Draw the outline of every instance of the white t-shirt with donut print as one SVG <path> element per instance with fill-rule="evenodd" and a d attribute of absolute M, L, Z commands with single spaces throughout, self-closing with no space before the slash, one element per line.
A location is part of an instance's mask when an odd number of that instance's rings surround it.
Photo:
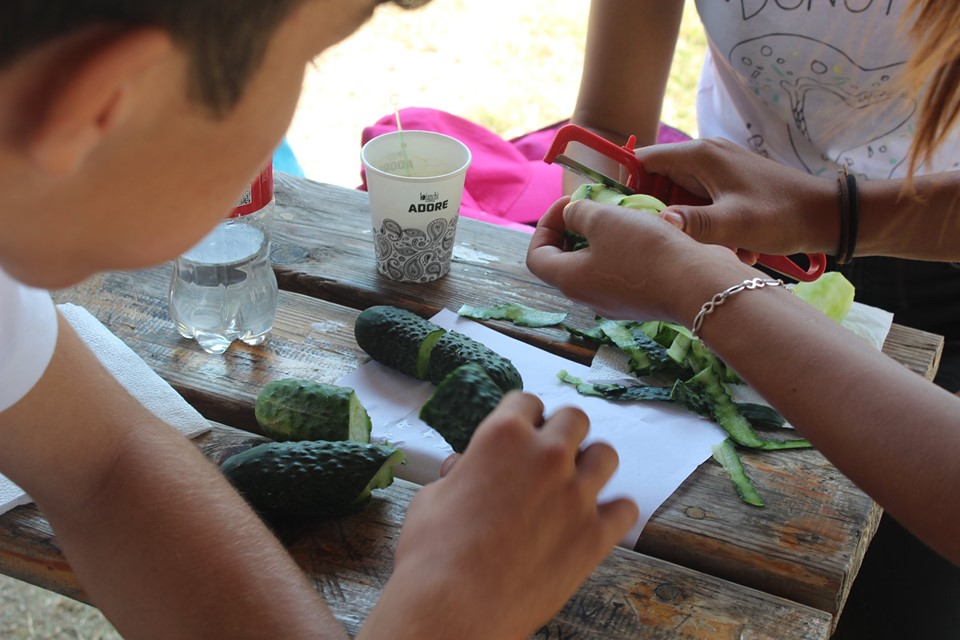
<path fill-rule="evenodd" d="M 842 163 L 860 177 L 876 179 L 904 177 L 919 104 L 898 85 L 912 48 L 901 23 L 908 0 L 697 0 L 696 4 L 710 43 L 697 96 L 699 137 L 723 137 L 777 161 L 815 175 L 834 176 Z M 920 174 L 960 169 L 960 136 L 941 148 L 933 162 L 920 168 Z"/>
<path fill-rule="evenodd" d="M 26 395 L 40 379 L 52 358 L 57 339 L 57 314 L 54 304 L 47 291 L 28 287 L 14 280 L 0 268 L 0 412 L 6 410 Z"/>

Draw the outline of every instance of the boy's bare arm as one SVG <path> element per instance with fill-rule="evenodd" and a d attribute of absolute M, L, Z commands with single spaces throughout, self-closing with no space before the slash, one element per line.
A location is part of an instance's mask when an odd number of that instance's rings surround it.
<path fill-rule="evenodd" d="M 32 495 L 50 522 L 72 566 L 91 598 L 125 637 L 346 638 L 345 633 L 289 555 L 209 461 L 186 438 L 148 412 L 116 382 L 61 317 L 57 350 L 43 378 L 24 399 L 0 415 L 0 469 Z"/>

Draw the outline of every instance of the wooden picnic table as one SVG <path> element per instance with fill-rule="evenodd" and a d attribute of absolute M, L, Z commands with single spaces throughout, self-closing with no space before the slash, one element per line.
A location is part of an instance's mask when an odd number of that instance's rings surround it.
<path fill-rule="evenodd" d="M 214 462 L 259 440 L 253 410 L 256 393 L 271 380 L 296 376 L 331 383 L 370 360 L 355 343 L 352 324 L 359 310 L 375 304 L 399 305 L 425 316 L 466 303 L 520 302 L 537 308 L 570 311 L 568 323 L 586 328 L 593 324 L 593 314 L 537 280 L 524 266 L 527 234 L 461 218 L 450 275 L 430 284 L 401 284 L 376 274 L 367 196 L 361 192 L 278 174 L 272 257 L 282 291 L 275 328 L 268 343 L 253 348 L 237 343 L 221 356 L 208 355 L 175 331 L 166 308 L 170 264 L 139 272 L 104 274 L 54 296 L 87 308 L 215 425 L 196 441 Z M 702 464 L 652 516 L 634 550 L 615 549 L 561 612 L 535 638 L 828 638 L 881 516 L 881 509 L 817 452 L 812 450 L 777 454 L 743 453 L 744 464 L 768 504 L 762 510 L 743 505 L 717 464 Z M 359 515 L 277 533 L 351 633 L 358 629 L 390 574 L 393 550 L 406 507 L 418 486 L 399 479 Z M 0 516 L 0 572 L 83 601 L 87 601 L 42 514 L 31 504 Z M 918 374 L 932 379 L 942 347 L 942 337 L 894 324 L 883 350 Z M 588 363 L 595 352 L 556 328 L 527 329 L 491 320 L 490 327 L 579 363 Z"/>

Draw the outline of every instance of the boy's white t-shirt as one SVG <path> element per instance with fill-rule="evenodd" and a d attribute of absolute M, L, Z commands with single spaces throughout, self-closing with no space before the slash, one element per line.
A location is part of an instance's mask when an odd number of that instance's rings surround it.
<path fill-rule="evenodd" d="M 915 130 L 918 104 L 898 86 L 912 49 L 901 24 L 908 0 L 697 0 L 696 5 L 710 43 L 697 95 L 698 133 L 700 137 L 723 137 L 777 161 L 815 175 L 834 176 L 842 163 L 859 176 L 876 179 L 906 176 L 907 154 Z M 960 136 L 954 136 L 929 165 L 921 167 L 919 174 L 960 169 Z"/>
<path fill-rule="evenodd" d="M 7 409 L 26 395 L 40 379 L 52 358 L 57 339 L 57 316 L 54 304 L 47 291 L 28 287 L 14 280 L 0 268 L 0 412 Z"/>

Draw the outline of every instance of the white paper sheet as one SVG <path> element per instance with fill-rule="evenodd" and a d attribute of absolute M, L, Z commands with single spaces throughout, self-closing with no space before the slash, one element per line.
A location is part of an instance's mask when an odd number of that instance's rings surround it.
<path fill-rule="evenodd" d="M 685 410 L 659 403 L 618 404 L 603 399 L 582 396 L 571 386 L 561 382 L 555 374 L 562 369 L 582 378 L 591 377 L 589 368 L 528 345 L 444 309 L 432 319 L 438 325 L 470 336 L 511 360 L 523 376 L 525 391 L 541 397 L 548 415 L 560 406 L 578 406 L 591 418 L 591 429 L 585 444 L 600 441 L 609 443 L 619 452 L 620 466 L 601 494 L 601 501 L 624 495 L 634 499 L 640 507 L 641 517 L 620 543 L 632 549 L 646 523 L 655 511 L 699 465 L 711 455 L 711 447 L 725 439 L 725 433 L 716 425 Z M 409 464 L 395 469 L 399 477 L 421 484 L 436 480 L 442 461 L 453 452 L 440 435 L 416 417 L 420 408 L 435 388 L 431 383 L 417 381 L 372 361 L 346 376 L 337 384 L 354 388 L 372 418 L 374 440 L 388 441 L 406 452 Z"/>

